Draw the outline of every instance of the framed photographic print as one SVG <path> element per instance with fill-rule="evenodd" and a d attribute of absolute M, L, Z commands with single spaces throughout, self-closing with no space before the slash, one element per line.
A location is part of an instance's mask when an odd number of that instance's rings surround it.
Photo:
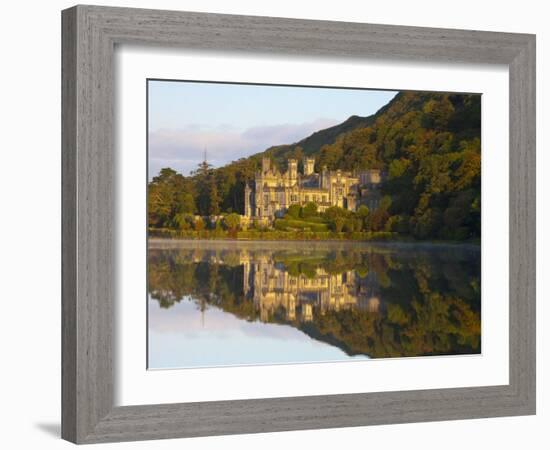
<path fill-rule="evenodd" d="M 63 11 L 63 393 L 62 436 L 75 443 L 152 439 L 531 414 L 535 414 L 535 38 L 531 35 L 87 6 L 77 6 Z"/>

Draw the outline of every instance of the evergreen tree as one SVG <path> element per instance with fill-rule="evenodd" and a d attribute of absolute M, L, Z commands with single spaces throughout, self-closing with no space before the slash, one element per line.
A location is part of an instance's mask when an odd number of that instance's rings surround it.
<path fill-rule="evenodd" d="M 218 190 L 215 178 L 211 172 L 208 184 L 209 184 L 209 198 L 208 211 L 210 215 L 218 215 L 220 212 L 220 198 L 218 194 Z"/>

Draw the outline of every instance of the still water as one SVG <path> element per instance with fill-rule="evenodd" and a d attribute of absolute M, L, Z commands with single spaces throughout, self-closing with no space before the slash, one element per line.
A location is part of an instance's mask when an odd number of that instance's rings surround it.
<path fill-rule="evenodd" d="M 176 241 L 151 239 L 149 243 L 148 266 L 148 367 L 152 369 L 355 360 L 377 358 L 467 354 L 481 353 L 480 247 L 465 245 L 405 244 L 377 244 L 350 242 L 282 242 Z"/>

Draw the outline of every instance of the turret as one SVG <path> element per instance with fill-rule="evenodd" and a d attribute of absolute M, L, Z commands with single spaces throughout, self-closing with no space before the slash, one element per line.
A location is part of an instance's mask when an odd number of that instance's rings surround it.
<path fill-rule="evenodd" d="M 306 157 L 303 162 L 304 166 L 304 175 L 309 176 L 307 175 L 312 175 L 314 172 L 315 159 Z"/>
<path fill-rule="evenodd" d="M 326 165 L 323 165 L 321 172 L 321 184 L 320 184 L 322 189 L 329 189 L 330 181 L 329 177 L 330 178 L 328 169 Z"/>
<path fill-rule="evenodd" d="M 297 179 L 298 173 L 298 167 L 297 160 L 295 159 L 289 159 L 288 162 L 288 168 L 289 178 L 295 180 L 293 179 Z"/>
<path fill-rule="evenodd" d="M 251 190 L 249 185 L 248 182 L 245 185 L 244 198 L 245 202 L 244 209 L 244 214 L 246 217 L 250 217 L 253 215 L 251 207 Z"/>

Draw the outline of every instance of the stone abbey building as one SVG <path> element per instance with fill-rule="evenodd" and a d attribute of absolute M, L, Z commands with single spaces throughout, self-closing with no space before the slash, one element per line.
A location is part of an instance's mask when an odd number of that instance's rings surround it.
<path fill-rule="evenodd" d="M 245 194 L 244 217 L 270 221 L 277 217 L 282 217 L 290 206 L 294 204 L 304 205 L 310 202 L 316 203 L 319 212 L 324 212 L 328 207 L 337 206 L 355 212 L 362 203 L 373 209 L 378 206 L 379 196 L 379 186 L 382 180 L 382 176 L 379 170 L 371 170 L 355 173 L 338 170 L 328 170 L 325 166 L 319 174 L 314 171 L 315 158 L 305 158 L 303 162 L 303 173 L 298 172 L 298 160 L 289 158 L 287 171 L 283 173 L 272 166 L 269 158 L 263 158 L 261 169 L 256 173 L 254 183 L 245 186 Z"/>

